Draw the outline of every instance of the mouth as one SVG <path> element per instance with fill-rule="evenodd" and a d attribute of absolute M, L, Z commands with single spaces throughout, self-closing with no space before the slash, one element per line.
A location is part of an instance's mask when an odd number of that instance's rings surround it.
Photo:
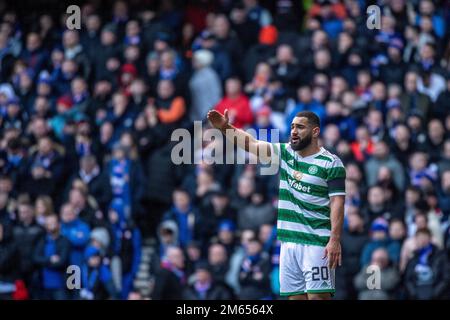
<path fill-rule="evenodd" d="M 299 137 L 291 137 L 291 142 L 295 144 L 299 142 L 300 141 Z"/>

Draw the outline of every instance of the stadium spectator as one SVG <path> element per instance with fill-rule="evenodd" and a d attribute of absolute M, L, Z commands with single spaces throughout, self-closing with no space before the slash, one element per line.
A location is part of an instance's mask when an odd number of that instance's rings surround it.
<path fill-rule="evenodd" d="M 235 224 L 232 220 L 226 219 L 225 219 L 220 222 L 217 232 L 217 242 L 225 247 L 227 254 L 229 258 L 233 252 L 235 248 L 235 241 L 234 237 L 235 237 L 236 228 Z"/>
<path fill-rule="evenodd" d="M 220 223 L 225 220 L 233 222 L 237 221 L 236 220 L 236 212 L 230 206 L 230 198 L 227 192 L 223 188 L 219 187 L 213 189 L 209 194 L 209 199 L 200 206 L 200 210 L 202 222 L 202 235 L 209 238 L 215 235 L 216 232 L 219 228 Z"/>
<path fill-rule="evenodd" d="M 0 281 L 3 287 L 0 291 L 0 300 L 11 300 L 15 291 L 15 287 L 16 281 L 20 279 L 19 274 L 17 267 L 20 263 L 17 243 L 13 240 L 12 228 L 8 224 L 0 219 Z"/>
<path fill-rule="evenodd" d="M 218 282 L 224 283 L 227 273 L 229 270 L 229 258 L 226 249 L 224 245 L 219 243 L 214 243 L 209 246 L 208 250 L 208 254 L 207 258 L 210 269 L 211 274 L 214 280 Z"/>
<path fill-rule="evenodd" d="M 278 39 L 278 31 L 276 27 L 272 25 L 268 25 L 260 28 L 258 35 L 258 42 L 251 46 L 247 51 L 244 57 L 243 65 L 244 67 L 244 72 L 246 81 L 250 81 L 255 72 L 256 67 L 258 63 L 266 61 L 275 55 L 276 49 L 276 43 Z"/>
<path fill-rule="evenodd" d="M 396 290 L 400 280 L 400 274 L 391 264 L 387 250 L 383 248 L 377 248 L 371 255 L 370 265 L 366 265 L 356 276 L 354 280 L 355 288 L 359 291 L 358 296 L 358 300 L 388 300 L 394 298 L 396 295 Z M 374 290 L 368 287 L 367 283 L 371 283 L 369 277 L 373 274 L 366 268 L 371 266 L 379 267 L 380 273 L 377 274 L 380 277 L 371 284 L 376 285 L 380 286 Z"/>
<path fill-rule="evenodd" d="M 243 128 L 249 126 L 253 121 L 253 115 L 250 106 L 248 98 L 242 93 L 241 82 L 238 78 L 228 78 L 225 83 L 225 96 L 215 107 L 216 110 L 222 113 L 227 109 L 228 109 L 230 119 L 230 123 L 239 128 Z"/>
<path fill-rule="evenodd" d="M 388 253 L 390 261 L 397 264 L 400 256 L 400 248 L 396 242 L 392 242 L 389 236 L 389 226 L 386 220 L 382 218 L 377 218 L 371 225 L 369 232 L 370 232 L 370 241 L 365 245 L 361 255 L 360 265 L 362 267 L 366 265 L 370 262 L 373 252 L 379 248 L 385 248 Z"/>
<path fill-rule="evenodd" d="M 271 68 L 269 64 L 265 62 L 260 62 L 256 67 L 255 72 L 251 81 L 247 83 L 244 87 L 245 93 L 249 96 L 250 104 L 251 108 L 253 112 L 260 110 L 264 105 L 270 105 L 273 101 L 275 95 L 279 95 L 281 93 L 279 89 L 281 88 L 279 83 L 274 82 L 274 80 Z"/>
<path fill-rule="evenodd" d="M 72 204 L 67 203 L 62 206 L 60 213 L 61 223 L 61 234 L 69 240 L 70 244 L 70 256 L 69 261 L 71 265 L 76 265 L 80 267 L 83 265 L 85 248 L 89 241 L 90 231 L 89 225 L 81 220 Z"/>
<path fill-rule="evenodd" d="M 242 44 L 239 38 L 236 33 L 231 27 L 230 22 L 228 18 L 224 13 L 215 15 L 212 27 L 212 32 L 214 35 L 219 46 L 225 49 L 225 51 L 229 53 L 231 61 L 237 61 L 242 58 L 243 51 Z M 240 67 L 236 66 L 234 72 L 240 74 L 241 72 Z"/>
<path fill-rule="evenodd" d="M 141 163 L 135 159 L 130 158 L 130 147 L 115 143 L 113 150 L 113 156 L 106 168 L 107 168 L 109 174 L 113 197 L 113 199 L 119 199 L 122 201 L 125 208 L 125 214 L 126 218 L 138 216 L 140 213 L 140 204 L 144 196 L 144 188 L 145 186 L 143 182 L 145 178 Z"/>
<path fill-rule="evenodd" d="M 289 128 L 291 122 L 295 115 L 296 114 L 301 111 L 311 111 L 316 113 L 322 121 L 324 121 L 325 115 L 325 107 L 313 98 L 310 86 L 305 85 L 300 87 L 297 92 L 298 102 L 293 110 L 287 115 L 286 120 L 286 127 Z"/>
<path fill-rule="evenodd" d="M 174 221 L 176 224 L 179 231 L 177 241 L 182 248 L 184 248 L 193 240 L 198 240 L 200 236 L 200 230 L 201 222 L 198 210 L 194 207 L 192 205 L 190 197 L 186 190 L 178 189 L 173 192 L 173 207 L 163 215 L 163 221 Z"/>
<path fill-rule="evenodd" d="M 178 245 L 178 228 L 175 222 L 170 220 L 166 220 L 161 223 L 158 228 L 157 233 L 158 238 L 157 241 L 157 245 L 156 249 L 151 256 L 150 268 L 149 272 L 151 277 L 154 277 L 159 271 L 161 267 L 161 262 L 166 256 L 168 248 Z M 186 264 L 187 272 L 190 272 L 189 265 L 189 259 Z"/>
<path fill-rule="evenodd" d="M 275 57 L 269 60 L 275 80 L 275 81 L 279 82 L 286 92 L 286 96 L 293 97 L 297 88 L 300 71 L 299 64 L 294 54 L 293 49 L 290 45 L 282 44 L 277 47 L 277 51 Z"/>
<path fill-rule="evenodd" d="M 449 111 L 445 107 L 445 102 L 446 100 L 447 102 L 450 97 L 450 76 L 447 75 L 446 84 L 446 89 L 440 93 L 435 104 L 435 106 L 432 111 L 433 115 L 437 118 L 442 119 L 449 115 Z"/>
<path fill-rule="evenodd" d="M 428 118 L 430 110 L 430 99 L 424 94 L 419 92 L 417 88 L 418 77 L 417 73 L 411 71 L 407 72 L 404 78 L 404 83 L 405 91 L 402 95 L 400 99 L 403 110 L 406 116 L 414 112 L 419 115 L 426 119 Z"/>
<path fill-rule="evenodd" d="M 394 129 L 393 134 L 393 140 L 392 144 L 393 144 L 390 148 L 393 154 L 400 162 L 402 166 L 402 170 L 407 166 L 408 160 L 414 149 L 411 138 L 411 134 L 410 130 L 407 125 L 402 124 L 398 124 Z"/>
<path fill-rule="evenodd" d="M 22 142 L 19 138 L 13 138 L 8 141 L 7 146 L 7 151 L 0 157 L 3 161 L 3 165 L 1 169 L 2 173 L 7 175 L 11 177 L 14 186 L 17 190 L 21 191 L 24 186 L 25 182 L 28 172 L 28 166 L 29 158 L 26 152 L 24 146 Z"/>
<path fill-rule="evenodd" d="M 271 291 L 269 275 L 268 270 L 269 272 L 271 266 L 269 257 L 262 250 L 262 244 L 256 239 L 252 239 L 247 243 L 245 257 L 242 263 L 239 278 L 241 288 L 239 296 L 240 299 L 260 299 L 269 298 L 271 295 Z"/>
<path fill-rule="evenodd" d="M 53 202 L 51 198 L 47 196 L 40 196 L 36 199 L 35 204 L 35 210 L 36 220 L 39 225 L 44 226 L 46 217 L 47 217 L 55 213 L 54 210 L 53 206 Z"/>
<path fill-rule="evenodd" d="M 167 249 L 165 257 L 161 262 L 161 268 L 155 278 L 154 288 L 152 294 L 152 299 L 157 300 L 173 300 L 180 299 L 184 288 L 186 284 L 186 276 L 184 271 L 185 263 L 184 255 L 181 249 L 175 246 L 172 246 Z"/>
<path fill-rule="evenodd" d="M 65 171 L 65 165 L 62 153 L 61 146 L 54 143 L 54 141 L 49 137 L 41 137 L 39 140 L 34 152 L 32 152 L 31 160 L 30 180 L 29 178 L 26 184 L 25 189 L 33 199 L 39 195 L 49 195 L 55 197 L 56 199 L 60 199 L 57 195 L 56 190 L 58 190 L 63 182 Z"/>
<path fill-rule="evenodd" d="M 357 210 L 350 210 L 347 214 L 347 226 L 344 230 L 342 242 L 343 242 L 342 263 L 342 267 L 336 270 L 336 285 L 337 289 L 336 296 L 337 299 L 356 299 L 357 293 L 353 283 L 353 279 L 359 271 L 359 260 L 365 246 L 369 239 L 366 231 L 364 227 L 364 222 L 360 214 Z"/>
<path fill-rule="evenodd" d="M 412 259 L 407 264 L 405 272 L 405 284 L 408 298 L 424 300 L 437 299 L 442 298 L 442 296 L 448 288 L 449 281 L 448 278 L 448 262 L 445 253 L 434 246 L 431 242 L 431 233 L 427 228 L 417 230 L 415 237 L 417 244 L 417 248 Z"/>
<path fill-rule="evenodd" d="M 26 45 L 21 55 L 22 58 L 26 64 L 36 72 L 36 75 L 40 73 L 41 70 L 45 68 L 48 58 L 48 53 L 42 46 L 42 40 L 39 34 L 35 32 L 32 32 L 27 35 L 26 40 Z"/>
<path fill-rule="evenodd" d="M 430 159 L 430 162 L 435 163 L 438 161 L 441 156 L 441 151 L 443 148 L 445 137 L 445 129 L 443 123 L 438 119 L 433 119 L 428 123 L 427 138 L 427 146 L 426 151 Z"/>
<path fill-rule="evenodd" d="M 402 277 L 399 287 L 416 286 L 415 269 L 422 270 L 415 231 L 427 227 L 431 233 L 431 244 L 448 250 L 450 203 L 449 82 L 448 7 L 440 1 L 377 1 L 382 13 L 380 30 L 368 30 L 364 16 L 368 1 L 190 1 L 166 2 L 149 8 L 141 1 L 130 3 L 120 0 L 113 3 L 88 0 L 82 7 L 82 29 L 69 31 L 61 21 L 67 14 L 55 7 L 52 14 L 13 5 L 0 7 L 0 205 L 0 219 L 5 240 L 0 240 L 0 257 L 10 256 L 10 247 L 17 245 L 17 270 L 0 271 L 0 280 L 18 287 L 13 293 L 10 285 L 2 298 L 39 299 L 43 283 L 38 275 L 48 274 L 48 266 L 32 262 L 36 244 L 47 241 L 43 228 L 48 217 L 69 210 L 84 227 L 72 229 L 62 216 L 61 233 L 82 232 L 83 244 L 74 250 L 72 236 L 70 258 L 75 254 L 84 263 L 84 247 L 94 245 L 89 276 L 103 289 L 97 291 L 84 281 L 84 298 L 180 298 L 188 279 L 194 280 L 196 263 L 208 257 L 208 248 L 214 248 L 217 264 L 211 271 L 234 290 L 234 298 L 249 295 L 255 298 L 279 298 L 279 242 L 275 239 L 273 214 L 278 200 L 277 175 L 263 176 L 258 165 L 211 165 L 203 152 L 207 141 L 200 146 L 190 139 L 193 164 L 172 162 L 172 131 L 181 128 L 193 134 L 193 121 L 204 121 L 211 108 L 228 109 L 235 126 L 255 129 L 256 138 L 265 139 L 261 129 L 279 129 L 266 137 L 269 142 L 286 142 L 289 123 L 298 111 L 309 110 L 319 115 L 322 128 L 319 143 L 343 160 L 346 170 L 345 232 L 342 239 L 343 265 L 338 271 L 336 298 L 359 298 L 351 279 L 359 271 L 351 261 L 371 262 L 373 249 L 388 246 L 389 266 L 384 270 L 412 271 L 413 277 Z M 172 193 L 181 188 L 187 189 L 190 205 L 198 212 L 192 229 L 192 221 L 162 220 L 173 205 Z M 256 234 L 262 243 L 249 246 L 261 248 L 262 256 L 255 266 L 264 268 L 262 279 L 247 254 L 250 241 Z M 140 277 L 148 270 L 157 283 L 155 292 L 141 279 L 135 282 L 139 254 L 142 254 Z M 173 263 L 165 263 L 170 246 L 181 246 L 186 250 L 186 269 L 180 264 L 181 254 L 171 252 Z M 420 298 L 420 296 L 389 290 L 385 296 L 394 299 Z M 207 287 L 208 272 L 202 269 L 200 291 Z M 373 241 L 372 222 L 382 239 Z M 110 208 L 118 214 L 118 220 L 109 219 Z M 375 260 L 387 262 L 380 250 Z M 439 290 L 437 298 L 446 298 L 445 290 Z M 416 266 L 406 268 L 409 261 L 417 261 Z M 138 241 L 136 225 L 143 240 Z M 116 268 L 120 259 L 124 270 Z M 245 276 L 240 278 L 243 265 Z"/>
<path fill-rule="evenodd" d="M 392 172 L 397 173 L 393 177 L 395 185 L 398 190 L 403 190 L 405 186 L 405 178 L 403 173 L 403 169 L 401 165 L 395 157 L 389 154 L 389 149 L 386 143 L 382 141 L 375 143 L 373 150 L 373 155 L 365 164 L 365 175 L 369 186 L 374 185 L 377 181 L 378 174 L 381 168 L 382 167 L 386 167 Z"/>
<path fill-rule="evenodd" d="M 120 299 L 126 299 L 133 288 L 133 280 L 136 276 L 141 258 L 141 249 L 142 243 L 141 234 L 137 227 L 130 221 L 125 220 L 119 212 L 123 209 L 120 204 L 114 203 L 109 211 L 109 220 L 111 227 L 111 243 L 113 255 L 119 258 L 120 264 L 119 270 L 116 273 L 120 275 L 119 279 L 122 281 L 117 281 L 116 287 L 120 292 Z M 112 262 L 111 265 L 112 271 L 114 276 L 114 265 Z"/>
<path fill-rule="evenodd" d="M 391 245 L 392 251 L 397 255 L 393 257 L 392 262 L 397 268 L 399 264 L 401 257 L 401 249 L 406 238 L 407 234 L 406 228 L 404 223 L 401 219 L 393 218 L 389 224 L 389 237 L 391 241 Z"/>
<path fill-rule="evenodd" d="M 363 207 L 361 211 L 366 223 L 370 225 L 374 220 L 380 217 L 387 219 L 391 218 L 391 213 L 387 207 L 386 195 L 383 189 L 380 185 L 374 185 L 368 189 L 367 194 L 367 205 Z"/>
<path fill-rule="evenodd" d="M 437 162 L 438 170 L 439 175 L 442 176 L 443 173 L 449 169 L 450 169 L 450 139 L 446 139 L 444 142 L 442 149 L 442 159 L 441 159 Z"/>
<path fill-rule="evenodd" d="M 201 243 L 197 241 L 192 241 L 187 245 L 186 252 L 186 272 L 189 278 L 190 277 L 195 273 L 195 272 L 197 264 L 198 263 L 202 261 L 202 252 Z"/>
<path fill-rule="evenodd" d="M 194 72 L 189 82 L 190 91 L 192 99 L 190 118 L 193 121 L 199 121 L 203 120 L 210 108 L 218 103 L 222 96 L 222 89 L 220 79 L 217 73 L 211 66 L 214 57 L 212 52 L 208 50 L 198 50 L 194 52 L 192 63 L 193 63 Z"/>
<path fill-rule="evenodd" d="M 66 269 L 69 264 L 70 244 L 69 240 L 60 234 L 60 223 L 57 215 L 53 214 L 45 217 L 45 223 L 46 233 L 45 238 L 40 239 L 36 246 L 33 258 L 36 265 L 42 268 L 39 277 L 41 283 L 40 287 L 42 291 L 39 298 L 46 300 L 66 300 L 68 296 L 66 284 Z"/>
<path fill-rule="evenodd" d="M 79 294 L 82 300 L 96 300 L 115 299 L 118 297 L 116 288 L 114 286 L 110 266 L 98 248 L 94 246 L 88 246 L 85 251 L 84 256 L 84 261 L 82 267 L 82 287 Z"/>
<path fill-rule="evenodd" d="M 103 226 L 106 224 L 106 220 L 101 210 L 97 210 L 97 204 L 92 202 L 96 200 L 88 198 L 87 193 L 87 187 L 79 180 L 75 180 L 73 184 L 72 188 L 69 193 L 68 199 L 68 203 L 72 206 L 80 219 L 84 222 L 88 224 L 91 229 L 98 226 Z"/>
<path fill-rule="evenodd" d="M 449 216 L 450 212 L 450 204 L 448 195 L 450 195 L 450 170 L 447 170 L 442 173 L 440 186 L 438 186 L 438 196 L 439 206 L 446 216 Z"/>
<path fill-rule="evenodd" d="M 263 192 L 262 191 L 255 191 L 252 195 L 250 204 L 246 205 L 242 209 L 238 211 L 238 225 L 241 230 L 246 229 L 252 229 L 257 230 L 261 225 L 266 224 L 273 224 L 275 220 L 276 215 L 273 208 L 271 204 L 270 204 L 265 201 Z"/>
<path fill-rule="evenodd" d="M 19 243 L 18 249 L 20 260 L 18 267 L 20 274 L 20 278 L 24 280 L 25 284 L 30 290 L 30 294 L 32 297 L 37 296 L 37 286 L 35 275 L 38 270 L 33 260 L 33 253 L 36 247 L 37 242 L 44 236 L 44 229 L 35 222 L 34 209 L 28 199 L 22 198 L 18 203 L 18 211 L 17 220 L 13 228 L 13 236 L 14 242 Z"/>
<path fill-rule="evenodd" d="M 201 261 L 197 263 L 195 270 L 195 279 L 192 285 L 189 286 L 183 291 L 182 298 L 186 300 L 231 300 L 232 296 L 228 289 L 221 284 L 214 281 L 210 272 L 208 264 Z"/>
<path fill-rule="evenodd" d="M 87 185 L 88 189 L 88 193 L 94 197 L 102 211 L 105 212 L 112 198 L 112 192 L 110 182 L 106 172 L 102 172 L 100 167 L 97 162 L 95 156 L 91 155 L 86 155 L 81 157 L 79 166 L 80 168 L 78 172 L 73 175 L 68 181 L 68 185 L 72 186 L 74 179 L 80 179 Z"/>

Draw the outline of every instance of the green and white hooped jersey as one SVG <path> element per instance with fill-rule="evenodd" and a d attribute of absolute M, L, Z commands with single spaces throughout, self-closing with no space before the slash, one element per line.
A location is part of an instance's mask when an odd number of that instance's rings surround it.
<path fill-rule="evenodd" d="M 322 246 L 326 246 L 331 232 L 330 209 L 330 196 L 339 195 L 345 195 L 345 186 L 344 181 L 346 174 L 342 161 L 336 156 L 323 148 L 317 153 L 306 157 L 302 157 L 292 149 L 289 143 L 272 143 L 272 150 L 278 157 L 280 162 L 279 179 L 280 177 L 279 190 L 277 232 L 277 236 L 280 241 Z"/>

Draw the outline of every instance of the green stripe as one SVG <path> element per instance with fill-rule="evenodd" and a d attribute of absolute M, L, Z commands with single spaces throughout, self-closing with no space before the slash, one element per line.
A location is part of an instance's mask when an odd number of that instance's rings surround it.
<path fill-rule="evenodd" d="M 315 164 L 310 164 L 305 162 L 299 161 L 292 156 L 287 150 L 285 150 L 281 157 L 292 170 L 300 171 L 301 172 L 305 174 L 307 174 L 318 177 L 325 180 L 327 179 L 327 169 Z M 310 167 L 317 167 L 317 171 L 316 173 L 312 174 L 308 171 Z M 293 166 L 286 162 L 290 160 L 293 160 L 294 164 L 294 166 Z"/>
<path fill-rule="evenodd" d="M 281 241 L 298 243 L 314 245 L 325 247 L 329 241 L 329 237 L 319 236 L 312 234 L 301 232 L 282 229 L 277 229 L 277 238 Z"/>
<path fill-rule="evenodd" d="M 335 289 L 324 289 L 322 290 L 307 290 L 307 293 L 335 293 Z"/>
<path fill-rule="evenodd" d="M 323 155 L 319 155 L 315 157 L 315 159 L 319 159 L 324 160 L 330 162 L 332 162 L 332 159 Z"/>
<path fill-rule="evenodd" d="M 298 181 L 289 174 L 286 169 L 280 167 L 280 178 L 281 180 L 285 180 L 288 185 L 289 185 L 288 178 L 292 179 L 303 186 L 308 187 L 310 187 L 310 193 L 299 190 L 294 188 L 296 190 L 300 192 L 304 193 L 308 195 L 313 195 L 319 197 L 329 199 L 328 195 L 329 191 L 328 187 L 318 185 L 302 181 Z"/>
<path fill-rule="evenodd" d="M 328 181 L 333 179 L 340 178 L 346 178 L 346 173 L 345 168 L 341 166 L 328 168 L 325 168 L 316 164 L 312 164 L 300 161 L 297 160 L 286 148 L 285 144 L 282 144 L 281 151 L 281 157 L 291 169 L 314 176 L 321 178 Z M 309 168 L 314 166 L 318 168 L 317 173 L 313 174 L 308 172 Z M 328 157 L 321 155 L 314 158 L 326 160 L 321 157 L 329 159 Z M 294 160 L 294 166 L 292 166 L 287 163 L 288 160 Z"/>
<path fill-rule="evenodd" d="M 297 295 L 306 294 L 306 292 L 304 291 L 299 291 L 295 292 L 280 292 L 280 296 L 290 296 Z"/>
<path fill-rule="evenodd" d="M 343 167 L 333 167 L 328 170 L 328 176 L 327 180 L 337 179 L 340 178 L 344 178 L 345 180 L 346 175 L 345 168 Z"/>
<path fill-rule="evenodd" d="M 303 209 L 323 214 L 329 217 L 330 213 L 330 209 L 329 206 L 322 206 L 316 205 L 300 200 L 296 198 L 288 191 L 284 189 L 279 189 L 279 198 L 280 200 L 284 200 L 292 202 L 300 207 L 300 209 Z"/>
<path fill-rule="evenodd" d="M 291 210 L 285 209 L 278 209 L 278 220 L 281 220 L 300 224 L 309 226 L 314 229 L 324 229 L 331 230 L 331 223 L 329 219 L 321 219 L 306 217 L 300 213 Z"/>
<path fill-rule="evenodd" d="M 274 150 L 276 155 L 279 155 L 279 149 L 278 149 L 280 145 L 281 144 L 273 143 L 272 142 L 273 150 Z"/>

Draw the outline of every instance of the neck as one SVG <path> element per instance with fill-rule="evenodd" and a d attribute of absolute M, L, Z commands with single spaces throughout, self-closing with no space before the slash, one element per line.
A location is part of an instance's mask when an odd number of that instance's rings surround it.
<path fill-rule="evenodd" d="M 52 239 L 57 239 L 59 235 L 59 232 L 53 232 L 49 234 Z"/>
<path fill-rule="evenodd" d="M 181 207 L 177 207 L 177 208 L 179 211 L 184 213 L 188 211 L 189 210 L 189 206 L 179 206 Z"/>
<path fill-rule="evenodd" d="M 28 226 L 32 224 L 33 223 L 33 219 L 25 219 L 22 221 L 23 225 Z"/>
<path fill-rule="evenodd" d="M 301 157 L 307 157 L 314 154 L 319 152 L 320 150 L 320 148 L 317 143 L 311 143 L 309 146 L 302 150 L 296 151 Z"/>

